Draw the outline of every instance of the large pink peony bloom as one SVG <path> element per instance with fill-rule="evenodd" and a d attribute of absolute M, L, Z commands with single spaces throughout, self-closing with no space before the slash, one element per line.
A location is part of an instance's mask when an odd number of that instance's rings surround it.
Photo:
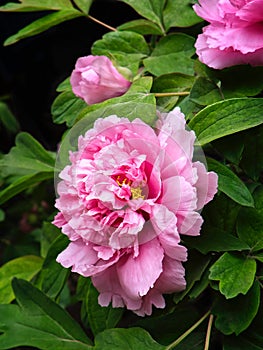
<path fill-rule="evenodd" d="M 194 5 L 193 8 L 198 15 L 210 23 L 209 25 L 203 28 L 203 33 L 199 35 L 195 45 L 200 61 L 211 67 L 218 69 L 240 64 L 263 65 L 263 0 L 199 0 L 200 5 Z"/>
<path fill-rule="evenodd" d="M 182 291 L 185 287 L 184 268 L 182 264 L 187 258 L 187 249 L 180 244 L 180 234 L 191 235 L 198 235 L 203 221 L 198 211 L 212 199 L 217 189 L 217 175 L 212 172 L 208 173 L 202 163 L 192 161 L 195 136 L 194 132 L 185 130 L 185 117 L 177 107 L 171 113 L 161 116 L 157 124 L 158 133 L 139 119 L 131 121 L 113 115 L 96 121 L 94 127 L 78 139 L 78 150 L 70 155 L 71 165 L 66 166 L 61 173 L 57 189 L 59 196 L 55 204 L 59 211 L 54 222 L 71 241 L 68 247 L 56 258 L 66 268 L 72 267 L 72 271 L 85 276 L 91 276 L 93 283 L 100 293 L 99 302 L 103 307 L 112 302 L 113 307 L 125 306 L 139 315 L 151 314 L 153 305 L 160 309 L 166 305 L 162 294 Z"/>
<path fill-rule="evenodd" d="M 129 88 L 132 83 L 125 78 L 124 78 L 114 66 L 109 58 L 105 56 L 94 56 L 90 55 L 88 56 L 82 57 L 77 60 L 75 67 L 71 75 L 70 80 L 74 94 L 79 97 L 85 100 L 86 104 L 95 104 L 111 98 L 123 95 Z"/>

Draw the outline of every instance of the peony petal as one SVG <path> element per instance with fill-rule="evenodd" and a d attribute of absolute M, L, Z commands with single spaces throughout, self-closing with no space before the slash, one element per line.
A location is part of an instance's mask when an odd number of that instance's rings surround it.
<path fill-rule="evenodd" d="M 154 239 L 144 244 L 139 246 L 139 255 L 136 257 L 134 257 L 130 254 L 127 256 L 122 257 L 122 258 L 117 265 L 117 270 L 121 286 L 125 291 L 130 298 L 135 298 L 139 296 L 143 296 L 147 294 L 149 290 L 153 287 L 155 283 L 162 271 L 162 261 L 164 256 L 164 252 L 162 247 L 157 239 Z"/>

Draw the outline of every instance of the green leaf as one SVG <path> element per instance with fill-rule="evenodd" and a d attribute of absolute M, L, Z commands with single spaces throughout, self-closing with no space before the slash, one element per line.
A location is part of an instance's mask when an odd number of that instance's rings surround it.
<path fill-rule="evenodd" d="M 14 299 L 14 295 L 11 284 L 11 280 L 15 277 L 30 280 L 38 273 L 41 268 L 43 260 L 39 257 L 30 255 L 14 259 L 9 261 L 5 264 L 1 266 L 0 271 L 0 304 L 8 304 Z"/>
<path fill-rule="evenodd" d="M 176 303 L 182 300 L 191 290 L 197 281 L 198 282 L 201 278 L 209 264 L 211 259 L 209 256 L 205 256 L 196 251 L 194 251 L 190 250 L 188 259 L 184 266 L 185 266 L 186 276 L 185 275 L 186 281 L 186 288 L 183 292 L 175 294 L 173 299 Z"/>
<path fill-rule="evenodd" d="M 64 267 L 55 261 L 58 255 L 66 248 L 68 244 L 68 239 L 65 235 L 61 235 L 57 237 L 50 247 L 48 251 L 47 255 L 43 263 L 42 269 L 38 280 L 38 284 L 43 292 L 48 296 L 53 299 L 57 298 L 64 286 L 66 281 L 69 274 L 69 270 L 64 268 Z"/>
<path fill-rule="evenodd" d="M 252 196 L 245 184 L 241 181 L 237 175 L 231 171 L 228 167 L 217 161 L 211 158 L 207 158 L 208 169 L 217 173 L 218 175 L 218 189 L 224 193 L 236 202 L 244 206 L 250 206 L 250 207 L 254 205 L 254 201 Z"/>
<path fill-rule="evenodd" d="M 219 88 L 214 81 L 208 79 L 203 77 L 198 77 L 192 87 L 189 98 L 194 102 L 200 105 L 204 105 L 205 106 L 214 103 L 223 99 L 223 97 L 219 89 Z"/>
<path fill-rule="evenodd" d="M 45 180 L 52 179 L 54 175 L 53 172 L 38 172 L 40 173 L 36 173 L 22 176 L 15 180 L 7 187 L 4 190 L 0 191 L 0 204 L 2 204 L 19 193 Z"/>
<path fill-rule="evenodd" d="M 235 254 L 226 252 L 216 261 L 210 269 L 210 273 L 209 278 L 212 280 L 219 280 L 219 290 L 227 299 L 236 297 L 239 293 L 246 294 L 251 287 L 253 283 L 256 271 L 256 264 L 255 260 L 249 258 L 239 254 Z"/>
<path fill-rule="evenodd" d="M 137 349 L 144 350 L 165 350 L 166 347 L 155 342 L 148 333 L 144 330 L 140 328 L 130 328 L 128 329 L 114 329 L 106 330 L 103 332 L 98 334 L 95 340 L 95 345 L 94 350 L 139 350 Z"/>
<path fill-rule="evenodd" d="M 115 61 L 117 65 L 125 67 L 131 70 L 134 75 L 136 75 L 141 59 L 145 57 L 149 54 L 149 50 L 148 45 L 143 36 L 137 33 L 130 31 L 117 31 L 113 32 L 110 32 L 103 35 L 102 39 L 95 42 L 91 49 L 93 55 L 105 55 L 110 58 L 113 62 Z"/>
<path fill-rule="evenodd" d="M 86 107 L 87 107 L 87 103 L 81 99 L 75 96 L 72 91 L 64 91 L 56 97 L 51 107 L 51 111 L 54 123 L 61 124 L 65 122 L 69 127 L 73 126 L 75 121 L 77 118 L 79 113 Z"/>
<path fill-rule="evenodd" d="M 30 37 L 36 35 L 45 31 L 54 26 L 71 19 L 79 17 L 84 15 L 73 8 L 68 10 L 64 9 L 50 14 L 38 19 L 27 26 L 20 30 L 15 34 L 11 36 L 4 42 L 4 47 L 15 43 L 22 39 Z"/>
<path fill-rule="evenodd" d="M 217 151 L 223 155 L 223 157 L 230 161 L 232 163 L 238 165 L 241 159 L 244 148 L 244 138 L 246 133 L 249 133 L 249 131 L 245 131 L 227 136 L 224 137 L 214 141 L 213 145 L 217 150 Z"/>
<path fill-rule="evenodd" d="M 51 245 L 57 237 L 61 235 L 61 230 L 50 222 L 44 221 L 41 229 L 41 233 L 40 248 L 41 255 L 44 259 L 46 257 L 49 249 Z"/>
<path fill-rule="evenodd" d="M 147 35 L 151 34 L 156 35 L 161 35 L 163 34 L 159 26 L 152 22 L 144 19 L 137 19 L 139 20 L 135 20 L 127 22 L 117 27 L 118 30 L 133 31 L 142 35 Z"/>
<path fill-rule="evenodd" d="M 90 279 L 87 279 L 87 283 L 88 285 L 87 289 L 87 293 L 84 300 L 86 310 L 89 322 L 89 324 L 94 335 L 96 335 L 106 329 L 113 328 L 117 325 L 121 318 L 124 311 L 124 308 L 112 308 L 111 306 L 105 307 L 101 307 L 98 303 L 98 299 L 99 293 L 93 285 Z"/>
<path fill-rule="evenodd" d="M 248 328 L 251 323 L 256 315 L 259 308 L 260 300 L 260 289 L 259 284 L 256 280 L 253 285 L 247 293 L 246 295 L 241 295 L 235 298 L 230 300 L 226 300 L 223 296 L 219 296 L 217 301 L 212 311 L 216 316 L 215 325 L 218 330 L 227 335 L 234 333 L 237 335 L 243 331 Z M 250 348 L 246 348 L 246 350 L 250 350 Z"/>
<path fill-rule="evenodd" d="M 19 176 L 33 174 L 41 172 L 53 173 L 54 170 L 55 156 L 54 154 L 45 150 L 40 143 L 36 140 L 29 134 L 25 132 L 22 132 L 17 135 L 16 140 L 16 146 L 13 147 L 8 154 L 3 157 L 0 162 L 1 164 L 1 170 L 4 176 L 14 175 Z"/>
<path fill-rule="evenodd" d="M 263 344 L 262 342 L 259 346 L 258 343 L 258 342 L 253 339 L 245 338 L 247 337 L 243 336 L 237 337 L 233 336 L 231 337 L 225 337 L 224 342 L 224 346 L 223 350 L 262 350 L 263 348 Z"/>
<path fill-rule="evenodd" d="M 195 80 L 195 77 L 190 75 L 186 75 L 181 73 L 170 73 L 172 74 L 168 74 L 162 75 L 154 79 L 152 90 L 154 92 L 174 92 L 185 91 L 190 90 Z"/>
<path fill-rule="evenodd" d="M 263 249 L 263 212 L 257 210 L 253 208 L 242 208 L 239 214 L 237 224 L 237 231 L 238 235 L 243 241 L 247 243 L 253 252 L 259 251 L 259 250 Z"/>
<path fill-rule="evenodd" d="M 202 228 L 201 235 L 196 237 L 184 237 L 184 241 L 191 247 L 196 249 L 202 253 L 206 254 L 210 252 L 239 251 L 244 250 L 250 250 L 248 244 L 231 234 L 213 225 L 213 227 L 205 222 Z"/>
<path fill-rule="evenodd" d="M 194 74 L 193 64 L 194 62 L 190 57 L 195 53 L 194 44 L 194 38 L 182 33 L 177 33 L 175 34 L 171 34 L 164 37 L 157 43 L 150 57 L 143 60 L 144 65 L 147 71 L 151 73 L 156 76 L 172 73 L 180 73 L 192 75 Z"/>
<path fill-rule="evenodd" d="M 189 123 L 189 127 L 195 131 L 198 141 L 201 146 L 227 135 L 233 134 L 239 131 L 245 130 L 261 124 L 263 120 L 262 116 L 263 100 L 262 98 L 238 98 L 236 99 L 232 99 L 221 101 L 206 107 L 203 109 L 192 118 Z"/>
<path fill-rule="evenodd" d="M 164 19 L 165 27 L 167 30 L 172 27 L 188 27 L 201 22 L 203 21 L 203 19 L 197 16 L 192 7 L 192 1 L 188 0 L 167 0 L 165 8 L 163 13 Z"/>
<path fill-rule="evenodd" d="M 1 208 L 0 210 L 0 222 L 3 222 L 5 219 L 5 213 Z"/>
<path fill-rule="evenodd" d="M 2 124 L 6 131 L 11 133 L 16 134 L 19 130 L 19 124 L 18 122 L 12 113 L 9 108 L 5 103 L 1 102 L 0 103 L 0 124 Z"/>
<path fill-rule="evenodd" d="M 72 8 L 72 4 L 71 4 L 70 0 L 19 0 L 19 3 L 10 2 L 0 7 L 0 11 L 10 11 L 15 12 L 13 11 L 22 12 L 38 11 L 47 10 L 58 10 L 68 8 Z"/>
<path fill-rule="evenodd" d="M 0 305 L 0 312 L 1 316 L 0 325 L 0 349 L 8 349 L 19 346 L 30 346 L 45 350 L 56 350 L 60 349 L 77 350 L 85 350 L 92 349 L 91 342 L 79 325 L 73 320 L 69 314 L 40 291 L 29 283 L 20 279 L 14 279 L 12 283 L 16 299 L 19 305 Z"/>
<path fill-rule="evenodd" d="M 165 2 L 165 0 L 120 0 L 131 6 L 137 12 L 142 16 L 157 24 L 161 28 L 163 33 L 165 32 L 163 28 L 162 21 L 162 15 Z"/>
<path fill-rule="evenodd" d="M 70 76 L 65 79 L 57 86 L 56 91 L 59 92 L 63 92 L 67 90 L 72 91 L 71 85 L 70 82 Z"/>
<path fill-rule="evenodd" d="M 93 0 L 74 0 L 74 2 L 78 7 L 84 14 L 88 14 L 89 12 L 89 10 L 93 2 Z"/>

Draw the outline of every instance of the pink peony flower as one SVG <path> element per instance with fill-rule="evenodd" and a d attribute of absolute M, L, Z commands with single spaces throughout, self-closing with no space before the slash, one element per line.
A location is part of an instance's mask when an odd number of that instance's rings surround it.
<path fill-rule="evenodd" d="M 198 15 L 210 23 L 209 25 L 203 28 L 203 33 L 198 36 L 195 46 L 197 54 L 199 57 L 200 61 L 213 68 L 220 69 L 231 66 L 240 64 L 263 65 L 263 0 L 199 0 L 200 5 L 194 5 L 193 8 Z"/>
<path fill-rule="evenodd" d="M 71 241 L 67 248 L 57 257 L 57 261 L 67 268 L 84 276 L 91 276 L 93 283 L 100 293 L 99 304 L 106 307 L 111 301 L 113 307 L 126 307 L 139 315 L 151 314 L 153 305 L 160 309 L 166 305 L 162 294 L 183 291 L 186 286 L 183 263 L 187 258 L 187 250 L 180 242 L 180 235 L 198 235 L 203 220 L 199 212 L 205 204 L 212 199 L 217 190 L 217 174 L 207 171 L 202 163 L 192 161 L 195 136 L 194 132 L 185 130 L 185 118 L 178 107 L 171 112 L 159 118 L 156 131 L 139 119 L 131 121 L 113 115 L 96 121 L 94 127 L 78 138 L 78 150 L 70 155 L 71 164 L 66 166 L 60 174 L 61 180 L 57 187 L 59 197 L 55 203 L 59 211 L 53 223 L 62 229 Z"/>
<path fill-rule="evenodd" d="M 82 57 L 77 60 L 75 67 L 71 75 L 70 80 L 74 94 L 79 97 L 85 100 L 86 104 L 95 104 L 111 98 L 123 95 L 129 88 L 132 83 L 125 78 L 124 78 L 114 66 L 109 58 L 105 56 L 94 56 L 90 55 L 88 56 Z"/>

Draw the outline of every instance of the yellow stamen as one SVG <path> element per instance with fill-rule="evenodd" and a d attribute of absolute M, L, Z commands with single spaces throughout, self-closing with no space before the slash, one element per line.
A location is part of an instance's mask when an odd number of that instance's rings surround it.
<path fill-rule="evenodd" d="M 130 188 L 132 195 L 132 199 L 137 199 L 142 198 L 143 200 L 145 196 L 143 195 L 142 194 L 142 189 L 139 187 L 135 188 Z"/>

